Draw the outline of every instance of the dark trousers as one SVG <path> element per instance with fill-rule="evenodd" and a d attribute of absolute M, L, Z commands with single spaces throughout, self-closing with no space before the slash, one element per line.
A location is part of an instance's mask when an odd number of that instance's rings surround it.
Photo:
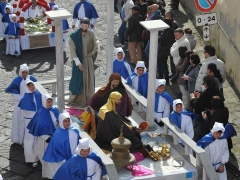
<path fill-rule="evenodd" d="M 167 84 L 168 82 L 169 84 L 169 74 L 167 62 L 167 58 L 165 59 L 158 60 L 158 65 L 159 79 L 165 79 Z"/>
<path fill-rule="evenodd" d="M 172 0 L 173 5 L 172 8 L 174 9 L 178 9 L 179 4 L 180 0 Z"/>
<path fill-rule="evenodd" d="M 174 61 L 173 63 L 173 58 L 170 54 L 170 67 L 172 75 L 176 75 L 176 71 Z"/>

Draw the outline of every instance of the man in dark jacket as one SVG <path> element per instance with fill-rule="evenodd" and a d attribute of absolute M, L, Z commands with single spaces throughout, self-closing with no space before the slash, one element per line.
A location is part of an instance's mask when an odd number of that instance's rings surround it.
<path fill-rule="evenodd" d="M 139 13 L 140 9 L 139 6 L 136 5 L 132 7 L 132 15 L 128 22 L 128 29 L 127 33 L 128 37 L 128 47 L 130 55 L 131 61 L 131 63 L 136 64 L 137 62 L 137 61 L 141 60 L 141 34 L 143 29 L 141 25 L 140 26 L 140 21 L 143 21 L 143 19 L 141 15 Z"/>

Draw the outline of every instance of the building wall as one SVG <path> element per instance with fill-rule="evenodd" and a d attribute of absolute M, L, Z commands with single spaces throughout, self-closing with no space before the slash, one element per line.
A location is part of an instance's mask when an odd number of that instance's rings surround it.
<path fill-rule="evenodd" d="M 217 13 L 218 24 L 214 25 L 210 25 L 210 44 L 214 46 L 216 50 L 218 57 L 224 61 L 225 61 L 228 75 L 230 76 L 239 92 L 240 90 L 240 18 L 236 18 L 240 16 L 240 7 L 239 0 L 232 0 L 228 1 L 224 0 L 218 0 L 216 7 L 211 11 Z M 193 16 L 201 14 L 196 8 L 193 0 L 180 0 L 186 6 Z"/>

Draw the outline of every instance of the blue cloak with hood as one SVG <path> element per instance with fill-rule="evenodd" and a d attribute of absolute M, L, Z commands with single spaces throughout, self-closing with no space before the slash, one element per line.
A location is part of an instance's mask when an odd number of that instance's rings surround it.
<path fill-rule="evenodd" d="M 78 19 L 78 12 L 80 8 L 81 5 L 84 4 L 85 16 L 86 17 L 90 20 L 92 18 L 97 18 L 99 17 L 95 8 L 92 4 L 93 3 L 88 2 L 84 1 L 86 2 L 80 2 L 76 4 L 73 12 L 73 19 Z"/>

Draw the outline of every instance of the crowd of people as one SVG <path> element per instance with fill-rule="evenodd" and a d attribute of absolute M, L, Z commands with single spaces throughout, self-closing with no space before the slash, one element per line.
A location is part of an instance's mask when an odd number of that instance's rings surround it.
<path fill-rule="evenodd" d="M 70 104 L 84 107 L 88 106 L 87 111 L 92 114 L 90 122 L 85 131 L 94 133 L 90 135 L 104 152 L 108 153 L 112 151 L 111 141 L 119 136 L 121 127 L 125 137 L 133 143 L 129 152 L 139 152 L 146 155 L 141 139 L 142 129 L 132 126 L 131 122 L 127 117 L 131 116 L 134 104 L 132 104 L 121 78 L 122 77 L 126 80 L 126 84 L 133 87 L 142 97 L 147 98 L 148 92 L 148 73 L 147 68 L 150 44 L 150 33 L 138 23 L 142 21 L 163 20 L 170 27 L 159 33 L 157 62 L 158 76 L 155 86 L 155 92 L 154 120 L 159 126 L 163 126 L 161 119 L 166 117 L 199 145 L 206 150 L 220 179 L 226 179 L 226 171 L 224 165 L 228 160 L 232 146 L 231 137 L 234 133 L 233 127 L 228 123 L 229 113 L 224 104 L 223 84 L 226 78 L 226 70 L 225 63 L 216 56 L 214 47 L 209 45 L 204 46 L 205 60 L 201 62 L 198 54 L 193 52 L 196 44 L 191 28 L 181 29 L 174 20 L 173 11 L 164 11 L 165 1 L 143 0 L 138 1 L 124 0 L 121 9 L 117 8 L 122 20 L 118 33 L 120 43 L 116 49 L 116 57 L 113 61 L 113 73 L 109 78 L 109 82 L 95 93 L 94 69 L 93 58 L 98 48 L 99 42 L 95 34 L 95 25 L 98 15 L 93 5 L 85 0 L 81 0 L 74 8 L 72 27 L 75 31 L 70 34 L 69 43 L 72 62 L 72 75 L 69 86 L 70 96 L 68 102 Z M 39 159 L 42 165 L 42 176 L 51 179 L 61 179 L 61 177 L 87 177 L 91 179 L 97 179 L 106 174 L 105 168 L 99 157 L 92 151 L 88 139 L 81 139 L 79 132 L 72 124 L 69 114 L 59 112 L 57 108 L 52 106 L 52 99 L 48 94 L 43 95 L 37 90 L 34 84 L 37 80 L 32 76 L 28 75 L 29 69 L 26 64 L 22 64 L 18 75 L 5 91 L 11 93 L 15 102 L 12 125 L 12 142 L 23 145 L 26 164 L 31 162 L 33 167 L 37 167 Z M 173 99 L 166 91 L 166 86 L 170 84 L 170 77 L 172 82 L 177 81 L 181 95 L 181 99 Z M 5 32 L 9 29 L 12 22 L 15 30 L 13 40 L 17 40 L 16 16 L 12 14 L 9 18 L 13 21 L 7 25 Z M 130 61 L 126 60 L 124 51 L 126 40 L 128 44 L 128 48 L 130 56 Z M 178 9 L 179 1 L 173 0 L 171 4 L 174 9 Z M 59 9 L 52 0 L 48 5 L 53 9 Z M 5 3 L 4 10 L 12 11 L 10 6 Z M 147 58 L 146 62 L 142 61 L 143 53 Z M 79 19 L 79 29 L 76 28 L 76 23 Z M 221 146 L 215 154 L 212 152 Z M 172 75 L 168 75 L 171 68 Z M 168 58 L 171 67 L 168 67 Z M 6 42 L 11 44 L 8 38 Z M 83 168 L 82 163 L 87 164 Z M 133 102 L 138 103 L 137 99 Z M 183 146 L 183 142 L 179 141 Z"/>

